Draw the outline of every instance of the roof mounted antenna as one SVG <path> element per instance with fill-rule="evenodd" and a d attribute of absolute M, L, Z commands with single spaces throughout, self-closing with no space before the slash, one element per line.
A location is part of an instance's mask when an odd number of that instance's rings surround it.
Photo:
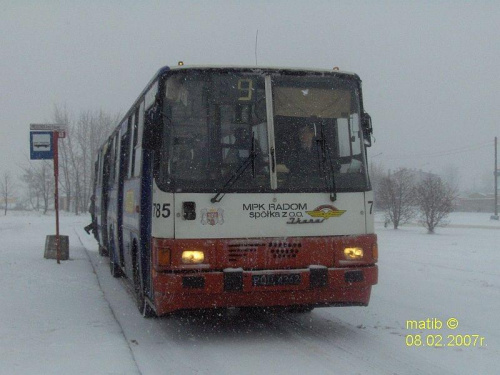
<path fill-rule="evenodd" d="M 256 67 L 258 65 L 257 52 L 258 36 L 258 28 L 256 32 L 255 45 L 255 63 Z"/>

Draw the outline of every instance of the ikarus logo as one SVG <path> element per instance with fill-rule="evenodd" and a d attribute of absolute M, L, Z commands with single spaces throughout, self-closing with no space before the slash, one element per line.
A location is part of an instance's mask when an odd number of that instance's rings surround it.
<path fill-rule="evenodd" d="M 328 219 L 332 217 L 338 217 L 342 215 L 347 211 L 345 210 L 339 210 L 335 207 L 330 205 L 321 205 L 311 211 L 306 211 L 306 213 L 310 216 L 314 218 L 319 218 Z"/>
<path fill-rule="evenodd" d="M 287 224 L 318 224 L 322 223 L 328 219 L 332 217 L 339 217 L 347 211 L 345 210 L 339 210 L 335 207 L 330 205 L 322 205 L 317 207 L 311 211 L 305 211 L 312 219 L 302 219 L 297 217 L 291 218 L 287 221 Z"/>

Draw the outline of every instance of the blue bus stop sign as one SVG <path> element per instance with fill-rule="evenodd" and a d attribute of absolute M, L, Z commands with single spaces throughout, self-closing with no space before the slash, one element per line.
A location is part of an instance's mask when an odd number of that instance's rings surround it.
<path fill-rule="evenodd" d="M 38 160 L 53 159 L 54 155 L 53 144 L 53 132 L 49 131 L 30 131 L 30 160 Z"/>

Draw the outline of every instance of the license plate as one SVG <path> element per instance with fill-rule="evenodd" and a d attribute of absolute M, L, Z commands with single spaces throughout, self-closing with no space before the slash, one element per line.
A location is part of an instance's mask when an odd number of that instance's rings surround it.
<path fill-rule="evenodd" d="M 271 286 L 294 285 L 299 285 L 301 281 L 301 275 L 297 273 L 298 274 L 272 274 L 252 275 L 252 286 Z"/>

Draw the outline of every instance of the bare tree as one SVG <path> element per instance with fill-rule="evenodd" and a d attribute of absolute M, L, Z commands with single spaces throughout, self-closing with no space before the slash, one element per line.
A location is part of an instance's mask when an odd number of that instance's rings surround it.
<path fill-rule="evenodd" d="M 49 208 L 54 191 L 54 180 L 52 163 L 45 160 L 34 162 L 23 168 L 24 172 L 22 179 L 27 183 L 30 196 L 30 201 L 33 207 L 39 208 L 39 200 L 42 199 L 43 203 L 44 214 L 46 214 Z M 36 198 L 36 205 L 34 204 L 33 199 Z"/>
<path fill-rule="evenodd" d="M 443 220 L 453 211 L 455 201 L 457 194 L 455 189 L 445 182 L 438 176 L 430 174 L 417 185 L 416 192 L 417 204 L 420 211 L 420 221 L 422 225 L 428 229 L 429 233 L 434 233 L 436 227 L 443 224 Z"/>
<path fill-rule="evenodd" d="M 49 208 L 50 201 L 53 200 L 55 184 L 54 178 L 53 167 L 51 163 L 45 160 L 40 163 L 39 167 L 35 169 L 35 177 L 38 182 L 38 184 L 44 204 L 44 214 L 46 214 Z"/>
<path fill-rule="evenodd" d="M 32 209 L 39 211 L 40 207 L 40 193 L 38 189 L 34 180 L 34 174 L 30 167 L 23 167 L 23 174 L 20 179 L 26 184 L 27 188 L 27 199 Z"/>
<path fill-rule="evenodd" d="M 61 184 L 65 192 L 68 203 L 72 202 L 72 206 L 76 214 L 80 212 L 86 212 L 90 201 L 90 197 L 92 193 L 91 185 L 93 170 L 93 162 L 99 148 L 111 131 L 113 126 L 117 123 L 119 116 L 112 116 L 102 111 L 87 111 L 81 112 L 76 121 L 71 121 L 71 117 L 67 112 L 65 108 L 60 109 L 56 106 L 54 112 L 54 121 L 60 123 L 66 123 L 68 130 L 67 137 L 61 141 L 59 145 L 60 153 L 60 164 L 62 168 L 62 175 Z"/>
<path fill-rule="evenodd" d="M 54 106 L 53 121 L 59 124 L 65 124 L 67 128 L 66 138 L 59 140 L 59 150 L 60 186 L 66 197 L 66 210 L 73 209 L 76 214 L 87 211 L 92 193 L 92 182 L 94 170 L 94 162 L 99 148 L 121 118 L 119 114 L 112 116 L 103 111 L 87 111 L 81 112 L 77 119 L 68 112 L 65 106 Z M 28 200 L 31 207 L 38 210 L 43 202 L 44 214 L 48 211 L 54 189 L 54 182 L 52 170 L 52 162 L 43 161 L 34 163 L 30 162 L 27 167 L 22 167 L 24 172 L 21 178 L 27 185 Z"/>
<path fill-rule="evenodd" d="M 94 160 L 99 148 L 111 131 L 112 127 L 117 123 L 118 115 L 114 118 L 102 111 L 94 112 L 89 111 L 81 113 L 74 129 L 74 140 L 77 151 L 75 160 L 78 164 L 78 174 L 75 175 L 75 183 L 77 182 L 79 187 L 76 191 L 80 211 L 87 211 L 90 201 L 90 197 L 92 193 L 92 188 L 91 184 L 93 172 Z"/>
<path fill-rule="evenodd" d="M 9 199 L 13 197 L 13 193 L 15 186 L 14 181 L 10 172 L 6 171 L 2 173 L 2 176 L 0 182 L 0 192 L 4 206 L 4 213 L 5 217 L 7 215 Z"/>
<path fill-rule="evenodd" d="M 385 209 L 386 222 L 392 222 L 394 229 L 398 229 L 399 226 L 407 222 L 415 216 L 415 189 L 414 176 L 412 172 L 406 168 L 402 168 L 397 171 L 382 178 L 378 184 L 377 193 L 379 207 Z"/>

